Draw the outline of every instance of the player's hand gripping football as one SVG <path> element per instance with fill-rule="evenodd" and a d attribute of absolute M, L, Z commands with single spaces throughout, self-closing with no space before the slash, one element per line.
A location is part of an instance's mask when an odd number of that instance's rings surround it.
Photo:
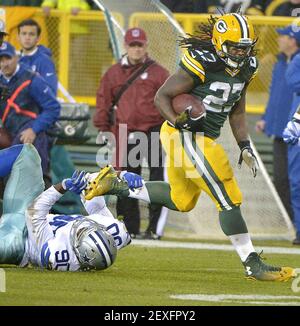
<path fill-rule="evenodd" d="M 205 118 L 205 113 L 196 118 L 191 118 L 191 113 L 192 107 L 189 107 L 183 112 L 178 116 L 175 122 L 175 128 L 178 129 L 182 129 L 187 130 L 193 132 L 199 132 L 203 131 L 203 126 Z"/>
<path fill-rule="evenodd" d="M 257 173 L 257 172 L 259 169 L 259 165 L 256 157 L 251 147 L 249 139 L 245 141 L 242 141 L 238 143 L 239 146 L 241 151 L 238 163 L 239 168 L 241 168 L 242 162 L 244 161 L 252 171 L 253 177 L 256 177 Z"/>
<path fill-rule="evenodd" d="M 76 170 L 73 174 L 71 178 L 65 179 L 62 182 L 62 186 L 64 190 L 67 190 L 79 195 L 86 187 L 87 185 L 87 180 L 85 176 L 85 171 L 78 171 Z"/>

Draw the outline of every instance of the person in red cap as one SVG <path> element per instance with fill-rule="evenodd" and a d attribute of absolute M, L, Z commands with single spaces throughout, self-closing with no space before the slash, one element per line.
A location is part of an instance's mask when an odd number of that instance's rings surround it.
<path fill-rule="evenodd" d="M 163 180 L 163 174 L 161 146 L 159 140 L 159 134 L 160 128 L 164 120 L 154 105 L 154 97 L 157 91 L 165 81 L 169 75 L 168 71 L 149 57 L 147 53 L 148 40 L 145 31 L 137 27 L 127 29 L 124 39 L 124 45 L 126 53 L 119 62 L 112 66 L 104 75 L 97 91 L 96 102 L 96 112 L 94 116 L 94 124 L 101 133 L 109 131 L 114 133 L 116 141 L 116 150 L 117 156 L 115 165 L 117 168 L 140 174 L 142 165 L 141 163 L 134 167 L 128 159 L 130 151 L 136 146 L 135 138 L 138 132 L 142 132 L 147 136 L 148 142 L 148 151 L 145 155 L 150 169 L 150 180 Z M 117 206 L 117 214 L 124 216 L 124 221 L 129 232 L 134 237 L 140 237 L 140 215 L 138 202 L 129 198 L 118 199 Z M 149 224 L 143 237 L 157 238 L 157 223 L 161 215 L 161 206 L 151 205 L 149 209 Z M 151 133 L 156 132 L 159 147 L 159 151 L 155 150 L 159 153 L 156 166 L 151 165 L 151 155 L 153 147 L 151 145 Z M 127 126 L 128 138 L 122 142 L 118 142 L 120 129 L 120 123 Z M 124 92 L 120 92 L 123 87 L 134 74 L 137 74 L 131 84 L 127 86 Z M 116 109 L 112 111 L 112 103 Z M 138 162 L 142 162 L 141 156 Z"/>

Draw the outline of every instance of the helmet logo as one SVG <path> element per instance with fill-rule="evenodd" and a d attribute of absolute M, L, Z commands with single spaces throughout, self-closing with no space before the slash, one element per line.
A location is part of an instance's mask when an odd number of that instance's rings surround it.
<path fill-rule="evenodd" d="M 86 250 L 85 253 L 82 258 L 84 262 L 89 264 L 89 263 L 95 259 L 96 258 L 92 258 L 88 257 L 88 254 Z"/>
<path fill-rule="evenodd" d="M 216 23 L 216 27 L 217 31 L 221 33 L 225 33 L 228 29 L 226 22 L 223 20 L 221 20 Z"/>

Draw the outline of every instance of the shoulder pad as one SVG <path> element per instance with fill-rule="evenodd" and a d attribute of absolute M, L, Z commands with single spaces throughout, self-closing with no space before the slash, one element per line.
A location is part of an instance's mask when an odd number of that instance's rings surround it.
<path fill-rule="evenodd" d="M 196 49 L 198 50 L 191 50 L 189 51 L 191 56 L 194 56 L 197 61 L 202 64 L 203 67 L 205 71 L 210 71 L 210 72 L 214 71 L 218 71 L 224 67 L 224 63 L 219 58 L 215 52 L 213 52 L 206 50 L 200 49 Z"/>
<path fill-rule="evenodd" d="M 215 54 L 210 52 L 206 50 L 202 50 L 196 49 L 198 50 L 187 50 L 184 55 L 181 61 L 180 66 L 186 71 L 195 79 L 199 81 L 199 77 L 202 82 L 206 81 L 205 80 L 206 71 L 211 70 L 211 68 L 215 65 L 218 60 L 217 56 Z"/>
<path fill-rule="evenodd" d="M 217 55 L 207 50 L 198 49 L 196 50 L 191 50 L 189 51 L 192 56 L 198 61 L 204 64 L 204 65 L 207 64 L 216 62 L 218 58 L 217 59 Z"/>

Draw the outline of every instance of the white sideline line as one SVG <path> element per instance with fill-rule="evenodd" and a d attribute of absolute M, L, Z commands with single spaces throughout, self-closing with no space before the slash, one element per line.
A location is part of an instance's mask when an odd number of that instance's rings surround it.
<path fill-rule="evenodd" d="M 233 245 L 229 244 L 222 244 L 204 243 L 182 242 L 171 241 L 151 240 L 136 240 L 132 239 L 132 245 L 140 246 L 144 247 L 163 248 L 182 248 L 186 249 L 205 250 L 211 250 L 230 251 L 234 251 Z M 257 246 L 256 249 L 257 252 L 263 250 L 264 253 L 279 254 L 296 254 L 300 255 L 300 249 L 298 248 L 271 247 L 261 247 Z"/>
<path fill-rule="evenodd" d="M 246 303 L 253 304 L 262 305 L 260 306 L 264 305 L 281 306 L 300 306 L 300 302 L 289 301 L 285 302 L 276 302 L 269 301 L 271 302 L 265 301 L 246 301 L 242 303 Z"/>
<path fill-rule="evenodd" d="M 214 295 L 198 294 L 183 294 L 181 295 L 171 295 L 170 298 L 174 299 L 199 301 L 214 302 L 232 303 L 247 304 L 272 305 L 300 305 L 300 296 L 284 296 L 262 295 L 245 295 L 223 294 Z M 262 301 L 265 300 L 293 300 L 295 299 L 298 301 Z"/>

